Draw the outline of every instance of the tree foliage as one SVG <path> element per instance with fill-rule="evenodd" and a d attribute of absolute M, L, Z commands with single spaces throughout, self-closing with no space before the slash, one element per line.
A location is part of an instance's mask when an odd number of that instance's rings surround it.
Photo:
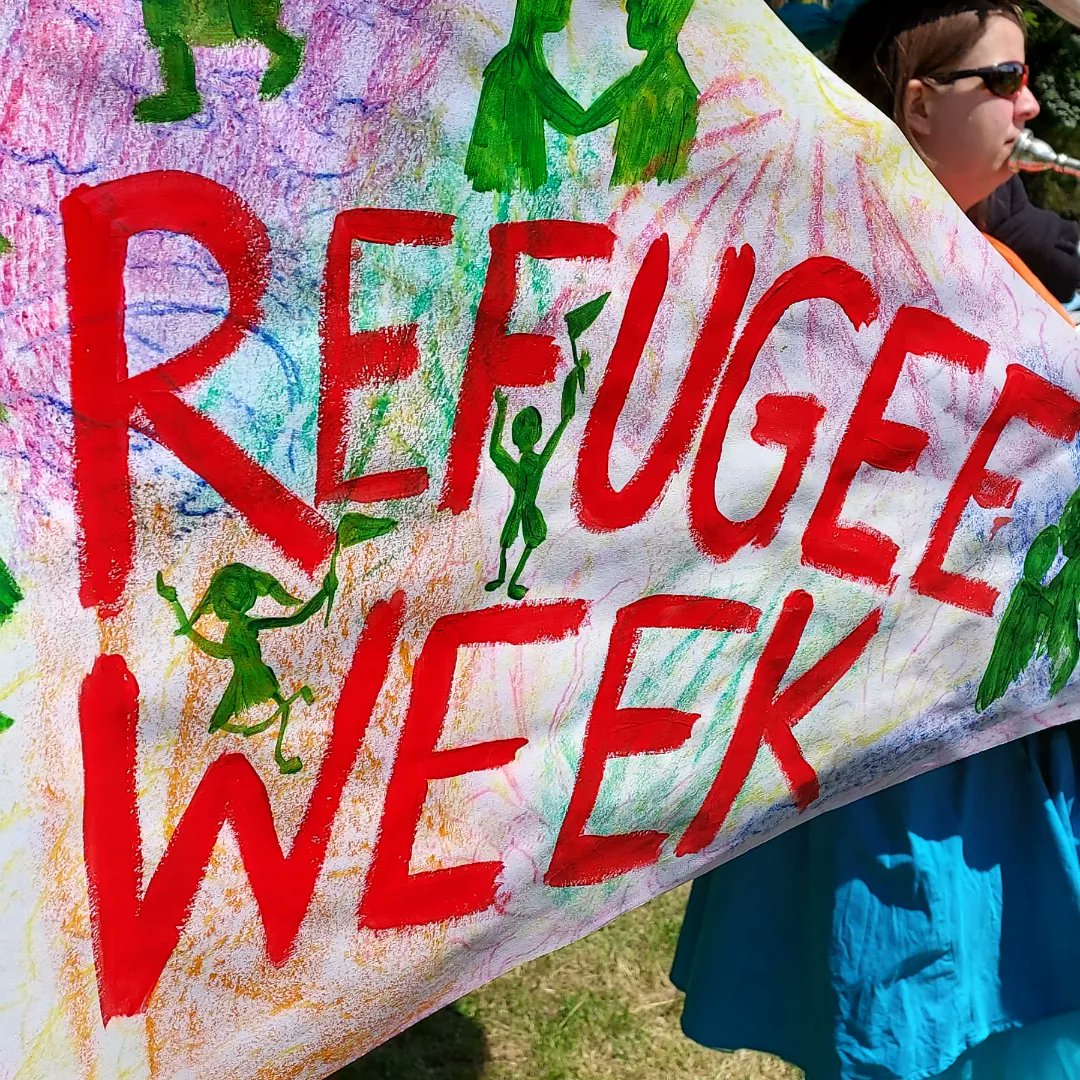
<path fill-rule="evenodd" d="M 1028 32 L 1027 56 L 1032 70 L 1032 85 L 1042 107 L 1041 114 L 1030 124 L 1033 130 L 1058 150 L 1080 158 L 1080 32 L 1050 12 L 1035 0 L 1023 0 Z M 1080 221 L 1080 180 L 1048 174 L 1039 174 L 1026 177 L 1030 195 L 1037 204 Z"/>

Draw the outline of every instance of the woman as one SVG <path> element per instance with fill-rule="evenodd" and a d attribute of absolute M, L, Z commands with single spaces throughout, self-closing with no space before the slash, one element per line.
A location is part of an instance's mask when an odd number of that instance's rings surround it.
<path fill-rule="evenodd" d="M 1080 748 L 1073 725 L 1023 739 L 945 767 L 809 822 L 702 878 L 694 885 L 672 975 L 687 995 L 682 1025 L 689 1037 L 715 1048 L 747 1046 L 777 1054 L 805 1069 L 808 1080 L 1046 1080 L 1080 1079 L 1080 803 L 1075 799 Z M 1006 0 L 870 0 L 851 20 L 838 49 L 837 69 L 895 120 L 963 211 L 972 212 L 1007 176 L 1012 143 L 1039 108 L 1026 83 L 1022 21 Z"/>
<path fill-rule="evenodd" d="M 1053 212 L 1033 206 L 1027 199 L 1026 190 L 1019 177 L 1013 173 L 987 202 L 983 226 L 987 233 L 1019 254 L 1028 267 L 1056 298 L 1073 311 L 1080 300 L 1080 234 L 1077 224 Z M 789 29 L 812 51 L 827 56 L 847 21 L 865 0 L 833 0 L 827 8 L 817 3 L 794 2 L 773 6 Z M 1046 0 L 1046 6 L 1076 25 L 1080 25 L 1080 0 Z"/>

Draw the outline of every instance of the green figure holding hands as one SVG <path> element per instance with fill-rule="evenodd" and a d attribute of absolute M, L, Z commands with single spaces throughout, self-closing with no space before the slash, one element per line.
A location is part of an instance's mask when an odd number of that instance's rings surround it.
<path fill-rule="evenodd" d="M 550 73 L 542 52 L 543 36 L 564 30 L 569 18 L 569 0 L 519 0 L 510 40 L 487 67 L 464 169 L 478 191 L 510 191 L 519 186 L 533 191 L 547 180 L 545 123 L 566 135 L 579 136 L 618 122 L 614 144 L 615 160 L 611 186 L 630 185 L 647 181 L 670 182 L 685 174 L 697 128 L 700 91 L 689 73 L 678 46 L 679 36 L 694 0 L 627 0 L 627 44 L 646 53 L 645 60 L 606 90 L 586 112 Z"/>
<path fill-rule="evenodd" d="M 587 110 L 578 135 L 618 122 L 614 144 L 615 161 L 610 185 L 630 185 L 647 181 L 670 182 L 685 174 L 696 130 L 700 92 L 689 73 L 678 47 L 678 36 L 693 5 L 693 0 L 627 0 L 627 43 L 634 49 L 647 51 L 644 61 L 606 90 Z"/>
<path fill-rule="evenodd" d="M 179 623 L 175 635 L 188 637 L 205 655 L 232 662 L 233 674 L 208 726 L 211 733 L 221 730 L 251 738 L 278 723 L 274 757 L 282 774 L 294 774 L 303 768 L 299 756 L 284 758 L 282 745 L 293 704 L 299 699 L 310 705 L 315 697 L 307 684 L 286 698 L 275 673 L 262 658 L 259 636 L 263 631 L 303 625 L 326 605 L 327 619 L 338 585 L 335 562 L 341 549 L 391 531 L 397 524 L 390 518 L 372 518 L 354 512 L 343 517 L 330 567 L 319 590 L 305 603 L 289 594 L 274 576 L 241 563 L 229 564 L 216 570 L 206 591 L 189 618 L 179 601 L 175 587 L 167 584 L 159 571 L 156 581 L 157 593 L 170 604 Z M 302 606 L 289 616 L 254 617 L 249 613 L 259 598 L 269 596 L 284 608 Z M 209 639 L 195 628 L 200 619 L 210 610 L 227 626 L 220 642 Z M 269 701 L 275 706 L 267 718 L 248 725 L 236 722 L 245 711 Z"/>
<path fill-rule="evenodd" d="M 483 73 L 483 85 L 464 169 L 475 190 L 508 192 L 519 186 L 534 191 L 547 180 L 547 160 L 545 122 L 564 134 L 578 134 L 585 112 L 549 71 L 543 52 L 543 36 L 564 30 L 569 19 L 570 0 L 519 0 L 509 41 L 493 58 Z"/>
<path fill-rule="evenodd" d="M 136 104 L 134 114 L 137 121 L 155 123 L 179 121 L 196 114 L 201 107 L 192 48 L 196 46 L 220 46 L 243 42 L 261 43 L 272 55 L 260 86 L 260 96 L 266 100 L 280 95 L 297 76 L 303 59 L 304 41 L 289 34 L 280 25 L 281 0 L 142 0 L 144 24 L 151 42 L 159 52 L 164 91 L 143 99 Z"/>

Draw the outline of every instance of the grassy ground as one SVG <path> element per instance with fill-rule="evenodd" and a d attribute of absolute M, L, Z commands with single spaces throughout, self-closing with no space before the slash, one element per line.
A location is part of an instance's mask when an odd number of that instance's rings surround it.
<path fill-rule="evenodd" d="M 509 973 L 435 1015 L 335 1075 L 334 1080 L 636 1080 L 653 1077 L 678 1080 L 800 1080 L 802 1073 L 774 1058 L 750 1053 L 722 1054 L 708 1051 L 685 1039 L 679 1027 L 680 999 L 667 977 L 688 889 L 679 889 L 626 916 L 584 940 Z"/>

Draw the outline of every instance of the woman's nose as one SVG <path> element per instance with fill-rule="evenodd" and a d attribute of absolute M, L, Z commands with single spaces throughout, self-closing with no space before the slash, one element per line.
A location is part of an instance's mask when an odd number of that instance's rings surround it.
<path fill-rule="evenodd" d="M 1016 100 L 1014 110 L 1018 126 L 1022 126 L 1039 114 L 1040 104 L 1029 86 L 1025 86 L 1021 91 Z"/>

